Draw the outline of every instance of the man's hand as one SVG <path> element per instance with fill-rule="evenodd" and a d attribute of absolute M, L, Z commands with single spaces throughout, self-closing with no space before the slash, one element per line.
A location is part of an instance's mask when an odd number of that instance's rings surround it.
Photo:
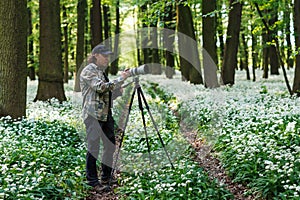
<path fill-rule="evenodd" d="M 125 80 L 130 76 L 130 72 L 127 70 L 121 72 L 121 77 Z"/>

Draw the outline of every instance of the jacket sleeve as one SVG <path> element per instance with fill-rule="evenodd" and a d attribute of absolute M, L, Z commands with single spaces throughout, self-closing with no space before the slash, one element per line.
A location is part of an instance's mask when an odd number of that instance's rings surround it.
<path fill-rule="evenodd" d="M 80 78 L 81 82 L 83 82 L 88 85 L 91 89 L 99 93 L 103 93 L 109 91 L 111 86 L 111 84 L 110 82 L 106 82 L 103 80 L 99 78 L 98 71 L 92 67 L 88 65 L 89 66 L 85 67 L 81 73 Z"/>
<path fill-rule="evenodd" d="M 114 80 L 109 82 L 105 82 L 105 81 L 99 78 L 98 71 L 91 66 L 89 65 L 86 67 L 85 67 L 81 73 L 80 78 L 81 82 L 83 82 L 86 84 L 95 91 L 99 93 L 103 93 L 105 92 L 114 90 L 118 88 L 121 88 L 121 86 L 124 82 L 124 80 L 121 76 Z"/>

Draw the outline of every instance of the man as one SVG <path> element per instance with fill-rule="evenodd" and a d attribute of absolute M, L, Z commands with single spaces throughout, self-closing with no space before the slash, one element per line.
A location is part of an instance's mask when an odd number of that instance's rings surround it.
<path fill-rule="evenodd" d="M 110 190 L 110 185 L 116 182 L 111 173 L 112 172 L 113 156 L 115 149 L 114 121 L 112 115 L 112 111 L 111 111 L 113 96 L 121 96 L 121 86 L 125 79 L 130 76 L 129 72 L 121 72 L 120 77 L 112 81 L 109 80 L 105 73 L 105 69 L 107 68 L 109 60 L 109 55 L 113 53 L 107 49 L 104 45 L 98 45 L 92 50 L 92 54 L 88 60 L 88 64 L 82 71 L 80 75 L 80 85 L 83 97 L 83 119 L 86 127 L 87 137 L 87 144 L 86 167 L 86 176 L 88 184 L 94 188 L 96 192 L 102 192 L 105 190 Z M 98 157 L 100 144 L 100 137 L 103 142 L 103 153 L 101 163 L 102 174 L 100 182 L 98 179 L 96 162 Z"/>

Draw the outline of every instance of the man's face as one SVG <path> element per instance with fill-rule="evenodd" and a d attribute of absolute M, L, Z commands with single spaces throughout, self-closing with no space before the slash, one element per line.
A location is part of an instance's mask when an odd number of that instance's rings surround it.
<path fill-rule="evenodd" d="M 107 68 L 106 67 L 108 66 L 109 60 L 109 55 L 97 54 L 94 55 L 97 60 L 96 64 L 101 67 Z"/>

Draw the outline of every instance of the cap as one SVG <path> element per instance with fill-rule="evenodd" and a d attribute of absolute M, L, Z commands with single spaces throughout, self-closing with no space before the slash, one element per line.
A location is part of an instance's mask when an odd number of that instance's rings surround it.
<path fill-rule="evenodd" d="M 92 51 L 92 54 L 96 54 L 96 53 L 105 55 L 109 55 L 113 53 L 107 48 L 106 47 L 105 45 L 98 45 L 94 47 Z"/>

